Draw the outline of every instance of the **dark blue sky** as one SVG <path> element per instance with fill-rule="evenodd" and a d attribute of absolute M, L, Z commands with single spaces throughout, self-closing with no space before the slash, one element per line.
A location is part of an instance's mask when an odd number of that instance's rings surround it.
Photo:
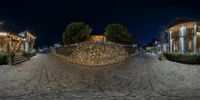
<path fill-rule="evenodd" d="M 10 30 L 16 31 L 20 31 L 26 29 L 30 29 L 34 31 L 37 35 L 37 45 L 49 45 L 57 42 L 62 41 L 62 33 L 67 25 L 71 22 L 76 21 L 82 21 L 90 25 L 94 29 L 92 33 L 103 33 L 105 28 L 107 24 L 112 23 L 117 23 L 121 24 L 125 26 L 129 29 L 130 33 L 137 35 L 137 37 L 140 37 L 141 43 L 144 45 L 151 41 L 151 40 L 155 38 L 159 38 L 159 35 L 167 25 L 177 18 L 193 18 L 200 19 L 200 8 L 199 6 L 200 2 L 192 0 L 188 1 L 180 0 L 97 0 L 52 0 L 54 1 L 46 0 L 0 0 L 0 19 L 5 21 Z"/>

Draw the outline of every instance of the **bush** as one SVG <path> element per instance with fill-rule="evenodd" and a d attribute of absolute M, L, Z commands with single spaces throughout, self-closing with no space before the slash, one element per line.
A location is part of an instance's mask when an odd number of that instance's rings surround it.
<path fill-rule="evenodd" d="M 11 52 L 9 53 L 1 53 L 0 56 L 0 62 L 1 66 L 3 64 L 8 64 L 10 60 L 13 60 L 15 54 Z"/>
<path fill-rule="evenodd" d="M 169 53 L 164 53 L 164 55 L 167 59 L 172 61 L 184 63 L 191 64 L 200 64 L 200 53 L 182 53 L 173 52 Z"/>
<path fill-rule="evenodd" d="M 7 64 L 8 62 L 8 54 L 4 53 L 5 54 L 0 54 L 0 64 Z"/>
<path fill-rule="evenodd" d="M 36 55 L 38 53 L 34 52 L 31 53 L 25 52 L 23 54 L 24 57 L 30 58 Z"/>

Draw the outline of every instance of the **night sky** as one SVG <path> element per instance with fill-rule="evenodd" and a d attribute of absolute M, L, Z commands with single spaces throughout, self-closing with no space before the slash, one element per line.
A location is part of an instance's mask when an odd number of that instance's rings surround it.
<path fill-rule="evenodd" d="M 54 1 L 46 0 L 0 0 L 0 20 L 6 21 L 5 22 L 10 31 L 17 32 L 27 29 L 31 30 L 35 32 L 37 36 L 37 46 L 48 45 L 62 41 L 62 34 L 66 26 L 71 22 L 77 21 L 81 21 L 85 23 L 90 25 L 93 29 L 93 34 L 103 33 L 105 28 L 107 24 L 112 23 L 118 23 L 123 25 L 129 29 L 130 33 L 135 35 L 140 38 L 142 45 L 144 45 L 151 41 L 152 39 L 159 38 L 160 34 L 164 29 L 167 25 L 177 18 L 185 18 L 200 19 L 200 2 L 195 1 L 191 0 L 187 1 L 181 0 L 145 0 L 87 0 L 52 0 Z"/>

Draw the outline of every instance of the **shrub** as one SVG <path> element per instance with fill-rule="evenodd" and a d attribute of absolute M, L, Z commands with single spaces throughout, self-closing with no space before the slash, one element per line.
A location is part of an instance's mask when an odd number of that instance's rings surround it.
<path fill-rule="evenodd" d="M 0 54 L 0 64 L 7 64 L 8 62 L 8 54 Z"/>
<path fill-rule="evenodd" d="M 182 53 L 173 52 L 169 53 L 164 53 L 164 55 L 167 59 L 172 61 L 184 63 L 193 64 L 200 64 L 200 53 Z"/>
<path fill-rule="evenodd" d="M 1 53 L 0 56 L 0 62 L 1 66 L 3 64 L 8 64 L 10 60 L 13 60 L 15 54 L 11 52 L 6 52 L 8 53 Z"/>
<path fill-rule="evenodd" d="M 23 56 L 29 58 L 30 58 L 36 55 L 38 53 L 34 52 L 30 53 L 26 52 L 23 52 Z"/>

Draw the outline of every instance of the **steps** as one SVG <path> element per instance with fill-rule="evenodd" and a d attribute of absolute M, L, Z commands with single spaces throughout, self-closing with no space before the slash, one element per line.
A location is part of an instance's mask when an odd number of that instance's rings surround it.
<path fill-rule="evenodd" d="M 26 61 L 30 59 L 25 57 L 24 57 L 22 53 L 16 53 L 13 60 L 12 65 L 15 65 Z"/>

